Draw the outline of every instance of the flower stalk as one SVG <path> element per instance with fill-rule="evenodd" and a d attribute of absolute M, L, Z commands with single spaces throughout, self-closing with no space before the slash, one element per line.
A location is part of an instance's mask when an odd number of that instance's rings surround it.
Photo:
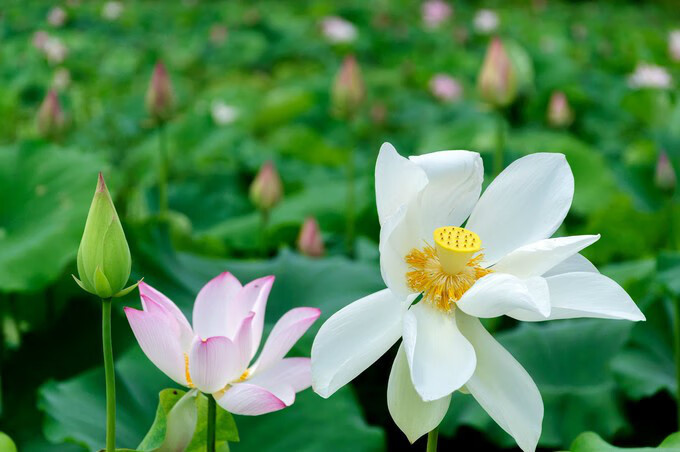
<path fill-rule="evenodd" d="M 159 207 L 159 213 L 162 221 L 167 220 L 168 210 L 168 168 L 169 168 L 167 147 L 166 142 L 166 138 L 165 121 L 161 120 L 158 122 L 159 150 L 159 176 L 158 185 Z"/>
<path fill-rule="evenodd" d="M 426 451 L 429 452 L 436 452 L 437 448 L 438 438 L 438 427 L 437 427 L 428 433 L 427 442 L 427 446 Z"/>
<path fill-rule="evenodd" d="M 102 299 L 102 338 L 105 374 L 106 390 L 106 452 L 115 452 L 116 408 L 115 379 L 111 327 L 111 306 L 112 302 L 110 298 L 108 299 Z"/>
<path fill-rule="evenodd" d="M 207 395 L 208 402 L 207 425 L 207 437 L 206 442 L 207 452 L 215 452 L 216 436 L 216 403 L 215 399 L 211 395 Z"/>

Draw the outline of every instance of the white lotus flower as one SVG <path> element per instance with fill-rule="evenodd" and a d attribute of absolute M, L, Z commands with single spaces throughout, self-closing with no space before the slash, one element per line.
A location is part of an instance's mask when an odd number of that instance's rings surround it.
<path fill-rule="evenodd" d="M 354 24 L 341 17 L 333 16 L 327 16 L 321 22 L 321 29 L 323 34 L 328 41 L 332 43 L 347 43 L 355 41 L 358 36 L 358 30 Z"/>
<path fill-rule="evenodd" d="M 506 315 L 520 320 L 533 321 L 582 317 L 641 320 L 645 317 L 620 285 L 599 273 L 578 251 L 595 242 L 599 235 L 550 238 L 564 220 L 573 199 L 574 183 L 570 168 L 563 154 L 538 153 L 519 159 L 498 176 L 480 198 L 483 175 L 483 162 L 477 153 L 465 151 L 445 151 L 404 158 L 388 143 L 382 146 L 376 164 L 376 200 L 381 228 L 379 244 L 382 276 L 388 288 L 361 299 L 336 312 L 321 328 L 311 349 L 313 390 L 326 398 L 360 374 L 402 337 L 402 341 L 388 381 L 388 408 L 394 420 L 411 442 L 438 426 L 447 411 L 452 392 L 466 389 L 501 427 L 513 437 L 524 451 L 534 451 L 541 431 L 543 404 L 537 387 L 522 366 L 487 332 L 478 319 Z M 423 296 L 420 302 L 412 304 L 418 294 Z"/>
<path fill-rule="evenodd" d="M 474 17 L 473 22 L 474 27 L 477 32 L 481 34 L 489 34 L 495 31 L 498 27 L 500 23 L 500 20 L 498 15 L 495 11 L 487 9 L 482 9 L 477 11 Z"/>
<path fill-rule="evenodd" d="M 666 89 L 671 87 L 672 83 L 672 77 L 666 68 L 651 64 L 641 63 L 636 66 L 635 70 L 628 78 L 628 83 L 630 87 L 635 89 L 640 88 L 653 88 Z"/>

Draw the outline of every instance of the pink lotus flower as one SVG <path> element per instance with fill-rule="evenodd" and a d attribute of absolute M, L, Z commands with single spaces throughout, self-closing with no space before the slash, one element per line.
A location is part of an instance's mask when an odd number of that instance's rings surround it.
<path fill-rule="evenodd" d="M 449 19 L 452 14 L 452 7 L 443 0 L 428 0 L 421 6 L 421 11 L 424 24 L 429 28 L 436 28 L 444 22 Z"/>
<path fill-rule="evenodd" d="M 251 363 L 260 345 L 263 331 L 266 302 L 274 281 L 274 275 L 254 280 L 244 286 L 230 273 L 224 272 L 207 283 L 198 294 L 193 309 L 193 328 L 177 306 L 164 295 L 145 283 L 139 285 L 143 311 L 126 307 L 125 312 L 138 343 L 149 359 L 164 373 L 180 385 L 212 395 L 220 406 L 231 413 L 243 415 L 259 415 L 279 410 L 293 404 L 296 393 L 311 386 L 310 358 L 285 358 L 286 354 L 321 314 L 319 309 L 307 307 L 294 308 L 282 316 L 273 328 L 256 361 Z"/>
<path fill-rule="evenodd" d="M 444 102 L 455 102 L 461 98 L 463 90 L 461 83 L 456 79 L 446 74 L 435 74 L 430 80 L 429 85 L 430 91 L 434 97 Z"/>

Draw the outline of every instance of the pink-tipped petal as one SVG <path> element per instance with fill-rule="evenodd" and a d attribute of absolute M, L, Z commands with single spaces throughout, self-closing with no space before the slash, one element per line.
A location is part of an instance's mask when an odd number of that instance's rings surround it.
<path fill-rule="evenodd" d="M 236 333 L 233 341 L 236 347 L 237 351 L 235 359 L 235 366 L 243 372 L 247 369 L 255 352 L 252 347 L 253 324 L 256 313 L 250 312 L 243 320 L 237 332 Z"/>
<path fill-rule="evenodd" d="M 304 307 L 293 309 L 284 314 L 275 325 L 270 334 L 254 367 L 261 373 L 279 362 L 300 338 L 319 317 L 321 313 L 318 308 Z"/>
<path fill-rule="evenodd" d="M 173 331 L 176 331 L 178 336 L 182 352 L 188 353 L 194 338 L 194 334 L 191 328 L 181 312 L 180 311 L 181 318 L 178 318 L 177 314 L 169 307 L 161 302 L 142 294 L 141 299 L 142 305 L 145 312 L 155 312 L 166 317 L 169 323 L 173 325 Z"/>
<path fill-rule="evenodd" d="M 285 358 L 273 366 L 261 373 L 256 371 L 254 375 L 248 379 L 248 383 L 262 387 L 271 392 L 280 399 L 288 406 L 292 405 L 295 399 L 295 393 L 299 392 L 306 389 L 311 386 L 311 360 L 308 358 Z"/>
<path fill-rule="evenodd" d="M 236 379 L 240 376 L 240 370 L 236 366 L 236 357 L 238 352 L 236 346 L 226 337 L 218 336 L 202 340 L 197 337 L 189 355 L 189 371 L 192 382 L 196 388 L 205 393 L 213 393 L 223 388 L 227 383 Z"/>
<path fill-rule="evenodd" d="M 286 404 L 271 392 L 261 387 L 246 383 L 240 383 L 230 387 L 220 398 L 216 397 L 217 403 L 223 408 L 232 414 L 256 416 L 280 410 L 286 407 Z"/>
<path fill-rule="evenodd" d="M 141 348 L 151 362 L 169 377 L 181 385 L 187 385 L 185 374 L 185 365 L 183 353 L 180 342 L 180 334 L 177 322 L 161 307 L 152 301 L 148 301 L 146 311 L 141 311 L 129 307 L 123 308 L 135 336 Z"/>
<path fill-rule="evenodd" d="M 241 325 L 243 321 L 250 313 L 254 313 L 254 317 L 252 321 L 251 331 L 252 353 L 254 354 L 259 347 L 261 340 L 264 323 L 266 304 L 275 279 L 275 276 L 267 276 L 252 281 L 244 286 L 238 293 L 234 301 L 229 306 L 227 321 L 227 331 L 228 337 L 234 337 Z"/>
<path fill-rule="evenodd" d="M 178 321 L 181 325 L 186 327 L 190 331 L 191 327 L 184 314 L 169 298 L 153 287 L 143 281 L 139 283 L 138 287 L 142 301 L 142 305 L 146 310 L 145 298 L 151 299 L 171 313 Z"/>
<path fill-rule="evenodd" d="M 201 290 L 196 299 L 193 310 L 193 320 L 194 332 L 203 339 L 215 336 L 223 336 L 228 337 L 227 322 L 229 307 L 242 287 L 239 281 L 227 271 L 210 280 Z"/>

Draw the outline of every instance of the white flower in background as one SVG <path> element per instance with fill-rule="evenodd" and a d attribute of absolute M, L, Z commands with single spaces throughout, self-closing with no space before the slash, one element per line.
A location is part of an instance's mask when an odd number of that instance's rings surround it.
<path fill-rule="evenodd" d="M 48 62 L 54 64 L 58 64 L 62 63 L 65 59 L 68 53 L 68 49 L 58 37 L 49 36 L 45 41 L 43 45 L 42 49 Z"/>
<path fill-rule="evenodd" d="M 49 38 L 49 34 L 44 30 L 40 30 L 35 32 L 32 36 L 32 45 L 38 50 L 43 51 L 46 43 Z"/>
<path fill-rule="evenodd" d="M 449 19 L 452 14 L 452 9 L 449 4 L 442 0 L 429 0 L 424 2 L 421 9 L 423 22 L 429 28 L 436 28 L 442 23 Z"/>
<path fill-rule="evenodd" d="M 332 43 L 346 43 L 351 42 L 357 39 L 358 33 L 356 26 L 350 22 L 340 17 L 334 16 L 325 17 L 321 22 L 321 26 L 322 32 L 326 39 Z"/>
<path fill-rule="evenodd" d="M 677 62 L 680 61 L 680 30 L 674 30 L 669 33 L 668 42 L 669 53 L 672 60 Z"/>
<path fill-rule="evenodd" d="M 107 20 L 112 21 L 116 20 L 120 17 L 122 13 L 124 8 L 122 3 L 118 1 L 109 1 L 104 4 L 101 13 L 102 17 Z"/>
<path fill-rule="evenodd" d="M 46 19 L 50 25 L 54 27 L 59 27 L 63 26 L 67 18 L 67 12 L 62 8 L 58 6 L 51 8 Z"/>
<path fill-rule="evenodd" d="M 447 411 L 452 393 L 457 390 L 468 391 L 497 423 L 516 440 L 524 451 L 534 451 L 541 433 L 543 405 L 539 391 L 527 372 L 485 329 L 479 319 L 507 315 L 519 320 L 534 321 L 582 317 L 640 320 L 645 318 L 623 288 L 600 272 L 578 252 L 599 239 L 598 235 L 550 238 L 560 226 L 572 202 L 575 180 L 563 154 L 538 153 L 516 160 L 492 182 L 482 196 L 483 164 L 478 153 L 463 151 L 443 151 L 403 159 L 388 142 L 381 147 L 376 166 L 376 203 L 381 227 L 379 248 L 382 276 L 388 288 L 354 302 L 333 315 L 319 330 L 311 350 L 313 390 L 326 398 L 356 377 L 388 350 L 399 338 L 403 339 L 389 377 L 387 396 L 390 415 L 411 442 L 438 426 Z M 419 293 L 423 299 L 412 305 Z"/>
<path fill-rule="evenodd" d="M 58 91 L 62 91 L 67 88 L 71 81 L 70 71 L 65 68 L 58 68 L 55 72 L 52 79 L 52 87 Z"/>
<path fill-rule="evenodd" d="M 672 80 L 671 76 L 666 68 L 652 64 L 640 63 L 637 66 L 634 72 L 629 76 L 628 81 L 630 87 L 635 88 L 668 88 L 671 86 Z"/>
<path fill-rule="evenodd" d="M 436 74 L 430 79 L 429 88 L 433 96 L 442 101 L 447 102 L 453 102 L 458 100 L 462 97 L 463 89 L 461 83 L 456 79 L 446 74 L 440 74 Z"/>
<path fill-rule="evenodd" d="M 499 26 L 500 20 L 496 12 L 492 10 L 486 9 L 480 9 L 475 15 L 473 21 L 474 27 L 477 32 L 481 34 L 489 34 L 496 30 Z"/>
<path fill-rule="evenodd" d="M 219 100 L 214 100 L 211 104 L 211 113 L 213 120 L 216 124 L 221 126 L 230 124 L 234 122 L 237 118 L 239 114 L 238 109 L 232 106 L 227 104 L 223 101 Z"/>

